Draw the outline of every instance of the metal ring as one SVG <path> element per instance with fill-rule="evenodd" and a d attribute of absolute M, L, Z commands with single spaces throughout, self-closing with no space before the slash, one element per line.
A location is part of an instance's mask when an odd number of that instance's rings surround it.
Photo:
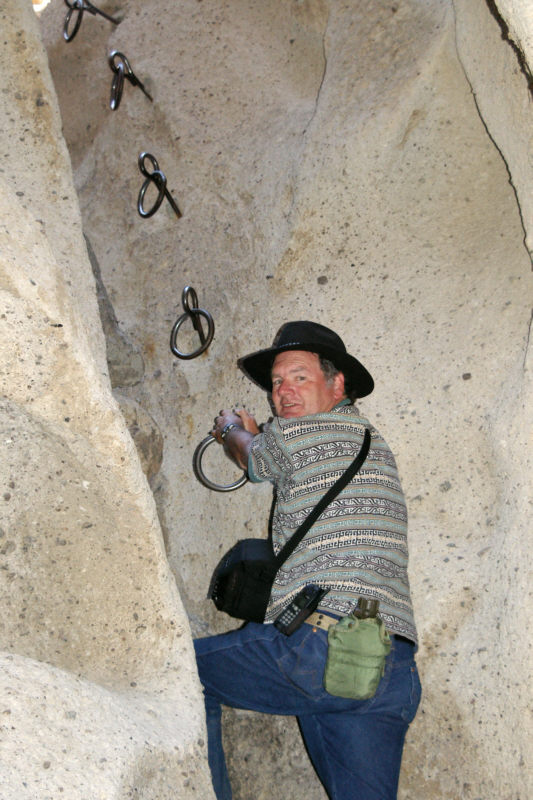
<path fill-rule="evenodd" d="M 70 8 L 67 12 L 64 23 L 63 32 L 63 36 L 66 42 L 71 42 L 75 37 L 81 25 L 84 11 L 84 4 L 83 0 L 75 0 L 71 3 L 65 0 L 65 4 Z M 75 11 L 78 11 L 78 15 L 76 21 L 73 31 L 69 35 L 68 28 L 72 16 Z"/>
<path fill-rule="evenodd" d="M 141 172 L 146 178 L 139 193 L 137 208 L 141 217 L 146 218 L 151 217 L 159 208 L 165 196 L 179 219 L 183 214 L 166 188 L 167 182 L 166 176 L 160 169 L 157 161 L 153 155 L 147 152 L 141 152 L 138 158 L 138 165 Z M 149 211 L 145 211 L 143 207 L 144 196 L 151 181 L 155 183 L 158 189 L 159 194 L 153 206 Z M 144 164 L 145 159 L 149 159 L 154 169 L 150 174 Z"/>
<path fill-rule="evenodd" d="M 182 305 L 186 313 L 191 314 L 197 309 L 198 305 L 198 299 L 197 294 L 195 290 L 192 286 L 186 285 L 182 292 Z M 189 297 L 192 303 L 192 309 L 189 303 Z"/>
<path fill-rule="evenodd" d="M 159 171 L 159 167 L 157 159 L 150 153 L 144 151 L 139 154 L 138 161 L 138 165 L 141 172 L 145 177 L 150 178 L 153 173 L 148 172 L 144 162 L 146 158 L 151 162 L 154 171 Z"/>
<path fill-rule="evenodd" d="M 137 207 L 139 215 L 144 218 L 147 218 L 153 216 L 159 208 L 166 194 L 166 177 L 160 170 L 156 170 L 148 176 L 144 182 L 139 193 Z M 143 207 L 143 203 L 146 192 L 151 182 L 154 182 L 159 192 L 157 197 L 153 206 L 149 211 L 145 211 Z"/>
<path fill-rule="evenodd" d="M 114 75 L 112 81 L 110 104 L 110 108 L 116 111 L 119 107 L 123 91 L 125 74 L 124 69 L 124 65 L 121 61 L 113 70 L 115 74 Z"/>
<path fill-rule="evenodd" d="M 130 64 L 126 56 L 121 52 L 117 50 L 109 52 L 108 61 L 109 65 L 113 72 L 117 72 L 121 65 L 121 63 L 127 77 L 132 76 L 133 72 Z M 118 65 L 115 62 L 115 58 L 119 57 L 120 61 Z"/>
<path fill-rule="evenodd" d="M 198 356 L 208 348 L 213 338 L 215 328 L 213 318 L 206 310 L 199 308 L 194 308 L 187 311 L 179 317 L 172 329 L 170 339 L 170 348 L 173 354 L 177 357 L 186 360 L 194 358 Z M 208 328 L 207 335 L 199 348 L 188 354 L 181 352 L 178 348 L 176 342 L 178 333 L 181 326 L 187 318 L 192 317 L 194 322 L 194 317 L 202 316 L 207 320 Z"/>
<path fill-rule="evenodd" d="M 119 106 L 125 77 L 133 86 L 138 86 L 148 99 L 153 103 L 153 98 L 146 89 L 142 82 L 134 74 L 128 59 L 123 53 L 117 50 L 112 50 L 108 56 L 108 63 L 111 69 L 116 75 L 112 83 L 111 104 L 112 110 L 116 110 Z M 121 86 L 116 86 L 119 81 Z M 115 63 L 118 57 L 119 63 Z"/>
<path fill-rule="evenodd" d="M 196 448 L 193 455 L 193 470 L 196 477 L 204 486 L 215 491 L 224 492 L 232 491 L 240 488 L 249 480 L 246 472 L 234 483 L 227 485 L 221 485 L 214 483 L 205 476 L 202 469 L 202 458 L 205 451 L 212 443 L 217 441 L 210 433 Z"/>

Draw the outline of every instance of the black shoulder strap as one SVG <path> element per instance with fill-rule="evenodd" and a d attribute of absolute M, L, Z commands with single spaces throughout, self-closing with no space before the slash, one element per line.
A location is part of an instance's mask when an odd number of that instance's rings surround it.
<path fill-rule="evenodd" d="M 325 494 L 310 513 L 306 519 L 280 551 L 274 559 L 278 570 L 281 566 L 292 553 L 318 518 L 335 497 L 341 492 L 352 479 L 364 463 L 370 447 L 371 435 L 369 430 L 365 429 L 364 439 L 360 451 L 352 463 L 335 483 Z"/>

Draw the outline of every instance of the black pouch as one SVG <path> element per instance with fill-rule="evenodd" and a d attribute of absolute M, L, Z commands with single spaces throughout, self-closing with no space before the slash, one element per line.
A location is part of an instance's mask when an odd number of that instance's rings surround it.
<path fill-rule="evenodd" d="M 246 539 L 238 542 L 224 555 L 214 571 L 208 595 L 214 602 L 217 609 L 226 613 L 235 618 L 259 623 L 263 622 L 277 568 L 271 544 L 267 539 Z"/>

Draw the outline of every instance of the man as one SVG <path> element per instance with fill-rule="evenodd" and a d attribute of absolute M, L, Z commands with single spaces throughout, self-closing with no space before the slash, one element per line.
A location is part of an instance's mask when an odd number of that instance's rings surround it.
<path fill-rule="evenodd" d="M 393 800 L 396 796 L 404 738 L 420 701 L 420 684 L 414 658 L 416 639 L 407 575 L 407 514 L 393 455 L 380 435 L 359 412 L 352 401 L 373 391 L 373 379 L 361 363 L 348 353 L 340 337 L 330 329 L 312 322 L 287 322 L 277 334 L 273 346 L 240 359 L 239 366 L 248 377 L 270 394 L 276 417 L 260 431 L 253 417 L 246 412 L 220 411 L 212 433 L 223 445 L 227 455 L 247 471 L 252 481 L 270 480 L 276 488 L 276 502 L 272 519 L 273 546 L 277 553 L 328 489 L 348 467 L 361 448 L 365 428 L 369 428 L 372 437 L 369 454 L 359 473 L 326 509 L 276 575 L 264 624 L 249 623 L 236 631 L 195 641 L 198 668 L 205 695 L 210 766 L 217 800 L 230 800 L 231 793 L 221 741 L 221 704 L 268 713 L 296 716 L 313 764 L 331 800 Z M 380 601 L 379 614 L 391 636 L 392 646 L 376 694 L 368 700 L 355 700 L 329 695 L 322 686 L 328 646 L 327 628 L 354 610 L 359 596 Z M 271 624 L 302 588 L 310 583 L 329 589 L 311 620 L 288 637 Z"/>

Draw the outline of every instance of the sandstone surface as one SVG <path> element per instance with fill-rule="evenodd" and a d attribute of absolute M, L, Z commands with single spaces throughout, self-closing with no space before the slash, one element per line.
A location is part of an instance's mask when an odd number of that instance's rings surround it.
<path fill-rule="evenodd" d="M 36 17 L 30 3 L 7 2 L 0 12 L 4 45 L 1 56 L 2 98 L 0 189 L 0 279 L 2 334 L 0 374 L 0 479 L 1 483 L 0 556 L 1 637 L 0 702 L 0 794 L 2 800 L 48 798 L 161 798 L 211 796 L 205 756 L 205 727 L 188 623 L 167 561 L 155 504 L 124 419 L 112 394 L 96 292 L 56 98 Z"/>

